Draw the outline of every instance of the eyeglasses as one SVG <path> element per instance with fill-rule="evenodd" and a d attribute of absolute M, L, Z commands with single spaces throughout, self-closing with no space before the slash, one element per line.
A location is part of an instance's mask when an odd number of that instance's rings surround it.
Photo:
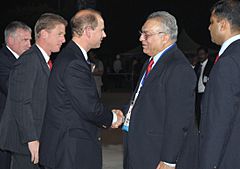
<path fill-rule="evenodd" d="M 149 33 L 148 35 L 148 33 L 143 31 L 139 31 L 141 37 L 142 35 L 145 40 L 146 40 L 150 37 L 154 35 L 164 33 L 164 34 L 166 33 L 161 31 L 159 32 L 153 33 Z"/>

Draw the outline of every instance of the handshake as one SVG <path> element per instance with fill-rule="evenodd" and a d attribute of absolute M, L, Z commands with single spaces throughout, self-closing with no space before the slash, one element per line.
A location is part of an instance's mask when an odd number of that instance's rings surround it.
<path fill-rule="evenodd" d="M 111 128 L 117 128 L 121 125 L 123 124 L 121 123 L 124 123 L 125 118 L 122 111 L 118 109 L 113 109 L 112 112 L 117 116 L 114 116 L 118 118 L 116 119 L 114 119 L 112 124 Z"/>

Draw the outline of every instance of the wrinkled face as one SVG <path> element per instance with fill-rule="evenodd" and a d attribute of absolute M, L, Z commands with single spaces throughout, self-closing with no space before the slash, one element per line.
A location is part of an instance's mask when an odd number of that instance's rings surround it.
<path fill-rule="evenodd" d="M 211 37 L 211 41 L 216 44 L 219 45 L 221 45 L 223 43 L 221 27 L 222 27 L 222 22 L 218 19 L 216 15 L 213 14 L 215 13 L 212 13 L 210 19 L 210 24 L 208 29 L 209 29 Z"/>
<path fill-rule="evenodd" d="M 98 25 L 95 29 L 91 31 L 91 48 L 99 48 L 103 39 L 104 37 L 105 39 L 106 35 L 104 29 L 104 23 L 103 19 L 99 16 L 97 17 L 98 19 Z"/>
<path fill-rule="evenodd" d="M 53 51 L 53 53 L 55 52 L 59 52 L 63 43 L 65 42 L 65 25 L 63 24 L 57 24 L 55 28 L 50 30 L 46 31 L 47 32 L 46 35 L 46 39 L 48 51 L 49 56 Z"/>
<path fill-rule="evenodd" d="M 21 29 L 17 29 L 15 33 L 15 35 L 9 37 L 8 44 L 9 47 L 15 52 L 19 55 L 20 55 L 31 47 L 31 32 Z"/>
<path fill-rule="evenodd" d="M 163 36 L 165 36 L 165 32 L 163 32 L 159 26 L 159 24 L 156 20 L 152 19 L 150 19 L 145 22 L 140 33 L 141 34 L 139 40 L 140 40 L 142 44 L 143 50 L 144 53 L 150 56 L 154 56 L 158 53 L 162 51 L 164 49 L 163 44 L 164 46 L 163 40 Z"/>

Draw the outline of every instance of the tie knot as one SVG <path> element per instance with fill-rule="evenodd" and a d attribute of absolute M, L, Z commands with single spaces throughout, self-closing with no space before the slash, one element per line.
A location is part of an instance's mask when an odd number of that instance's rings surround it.
<path fill-rule="evenodd" d="M 154 61 L 155 60 L 151 59 L 148 64 L 148 66 L 146 72 L 146 77 L 148 75 L 152 68 L 153 63 L 154 65 Z"/>
<path fill-rule="evenodd" d="M 151 68 L 154 62 L 154 60 L 152 58 L 149 62 L 149 66 L 151 66 Z"/>
<path fill-rule="evenodd" d="M 50 71 L 52 68 L 52 63 L 51 59 L 49 59 L 48 64 Z"/>

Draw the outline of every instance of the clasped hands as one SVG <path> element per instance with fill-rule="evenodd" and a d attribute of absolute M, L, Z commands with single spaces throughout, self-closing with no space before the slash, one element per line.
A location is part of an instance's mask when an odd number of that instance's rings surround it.
<path fill-rule="evenodd" d="M 118 109 L 113 109 L 112 112 L 116 115 L 117 119 L 117 121 L 112 124 L 111 128 L 118 128 L 121 124 L 122 126 L 123 121 L 124 123 L 124 119 L 125 119 L 122 111 Z"/>

